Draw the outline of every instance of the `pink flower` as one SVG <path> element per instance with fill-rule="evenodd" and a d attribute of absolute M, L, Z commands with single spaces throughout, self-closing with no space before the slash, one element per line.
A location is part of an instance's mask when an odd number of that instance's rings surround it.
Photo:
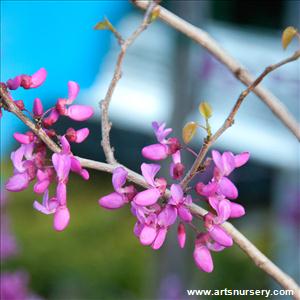
<path fill-rule="evenodd" d="M 208 273 L 212 272 L 214 267 L 212 257 L 210 251 L 218 252 L 223 250 L 225 248 L 216 242 L 211 240 L 211 236 L 207 233 L 199 233 L 195 241 L 195 246 L 193 256 L 197 267 L 201 270 Z"/>
<path fill-rule="evenodd" d="M 185 222 L 191 222 L 193 217 L 189 210 L 186 206 L 192 203 L 192 199 L 190 195 L 185 196 L 184 198 L 182 187 L 178 184 L 172 184 L 171 187 L 171 197 L 167 203 L 173 206 L 177 209 L 179 217 Z"/>
<path fill-rule="evenodd" d="M 166 137 L 171 133 L 172 129 L 170 128 L 165 129 L 165 123 L 163 123 L 153 122 L 152 125 L 154 132 L 159 143 L 158 144 L 154 144 L 147 146 L 142 149 L 142 155 L 146 158 L 152 160 L 162 160 L 173 154 L 178 151 L 181 147 L 180 143 L 179 143 L 178 139 L 174 138 L 169 138 L 167 141 Z"/>
<path fill-rule="evenodd" d="M 50 214 L 54 214 L 54 219 L 53 226 L 56 231 L 62 231 L 68 226 L 70 218 L 70 214 L 66 204 L 61 202 L 61 198 L 59 201 L 56 197 L 49 198 L 48 194 L 48 190 L 46 190 L 44 194 L 43 201 L 41 205 L 40 203 L 36 201 L 35 200 L 33 205 L 35 209 L 46 215 Z"/>
<path fill-rule="evenodd" d="M 153 123 L 152 121 L 152 126 L 157 139 L 159 143 L 166 144 L 167 142 L 166 138 L 172 131 L 172 129 L 170 128 L 165 129 L 166 124 L 164 123 L 159 123 L 155 121 Z"/>
<path fill-rule="evenodd" d="M 160 166 L 156 164 L 149 164 L 143 163 L 141 166 L 141 170 L 144 177 L 146 181 L 149 185 L 150 186 L 148 189 L 141 192 L 136 195 L 133 200 L 136 204 L 143 206 L 152 205 L 157 202 L 157 201 L 161 195 L 165 193 L 167 183 L 165 179 L 164 178 L 160 178 L 154 179 L 154 178 L 159 171 L 160 170 Z"/>
<path fill-rule="evenodd" d="M 128 174 L 128 172 L 122 167 L 117 167 L 113 172 L 112 181 L 115 192 L 111 193 L 108 195 L 101 197 L 98 201 L 100 206 L 101 206 L 107 209 L 116 209 L 121 207 L 127 203 L 132 199 L 136 192 L 134 186 L 130 185 L 131 186 L 123 186 L 125 185 Z"/>
<path fill-rule="evenodd" d="M 61 115 L 67 116 L 72 119 L 78 121 L 83 121 L 88 119 L 93 115 L 93 111 L 92 107 L 83 105 L 72 105 L 68 107 L 66 106 L 72 104 L 79 92 L 79 86 L 76 82 L 72 81 L 68 81 L 68 98 L 66 99 L 58 99 L 55 109 Z"/>
<path fill-rule="evenodd" d="M 47 215 L 49 214 L 53 214 L 55 213 L 57 208 L 59 205 L 58 201 L 57 201 L 56 197 L 53 197 L 49 199 L 49 193 L 47 189 L 44 193 L 42 204 L 35 200 L 33 204 L 33 207 L 38 211 L 42 213 Z"/>
<path fill-rule="evenodd" d="M 34 157 L 32 153 L 34 145 L 33 142 L 29 144 L 23 144 L 15 151 L 11 153 L 11 159 L 13 163 L 14 169 L 14 175 L 7 180 L 5 186 L 8 191 L 16 192 L 21 191 L 27 188 L 29 184 L 35 177 L 36 169 L 35 165 L 33 161 Z M 22 159 L 25 157 L 25 160 Z"/>
<path fill-rule="evenodd" d="M 65 135 L 69 142 L 73 142 L 80 143 L 84 141 L 87 137 L 89 134 L 89 129 L 87 128 L 83 128 L 76 131 L 75 129 L 71 128 L 69 128 L 66 133 L 66 135 Z"/>
<path fill-rule="evenodd" d="M 134 231 L 135 235 L 140 238 L 139 239 L 142 245 L 151 245 L 152 249 L 156 250 L 160 248 L 163 244 L 165 240 L 168 230 L 171 225 L 175 223 L 177 216 L 176 210 L 173 206 L 167 205 L 163 208 L 156 204 L 148 208 L 141 206 L 139 206 L 132 202 L 132 208 L 133 214 L 139 219 L 135 226 Z"/>
<path fill-rule="evenodd" d="M 219 244 L 225 247 L 231 247 L 233 243 L 233 241 L 230 235 L 219 225 L 225 221 L 220 218 L 221 217 L 216 217 L 211 214 L 212 213 L 207 213 L 204 218 L 204 225 L 212 239 Z M 227 216 L 225 211 L 224 216 L 224 218 L 228 217 L 228 213 L 227 211 Z"/>
<path fill-rule="evenodd" d="M 185 167 L 181 162 L 181 159 L 180 150 L 178 150 L 172 155 L 172 159 L 173 161 L 170 166 L 170 175 L 174 180 L 178 180 L 182 177 L 184 173 Z"/>
<path fill-rule="evenodd" d="M 54 173 L 52 169 L 52 168 L 49 167 L 44 170 L 39 169 L 37 172 L 37 181 L 35 185 L 34 186 L 34 192 L 40 194 L 44 193 L 48 188 L 53 178 Z"/>
<path fill-rule="evenodd" d="M 36 88 L 43 84 L 46 79 L 47 74 L 46 69 L 42 68 L 32 75 L 33 76 L 27 75 L 19 75 L 12 79 L 9 79 L 6 84 L 9 89 L 14 90 L 20 87 L 21 86 L 25 89 Z"/>

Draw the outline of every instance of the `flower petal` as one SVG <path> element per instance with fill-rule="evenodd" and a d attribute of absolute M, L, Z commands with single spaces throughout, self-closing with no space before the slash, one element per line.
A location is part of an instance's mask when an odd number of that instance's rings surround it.
<path fill-rule="evenodd" d="M 25 134 L 22 134 L 17 132 L 13 134 L 13 136 L 16 140 L 17 141 L 22 144 L 29 144 L 31 141 L 30 136 Z"/>
<path fill-rule="evenodd" d="M 220 170 L 222 174 L 224 171 L 223 163 L 221 154 L 217 151 L 216 150 L 212 150 L 212 156 L 214 163 L 219 170 Z"/>
<path fill-rule="evenodd" d="M 68 226 L 70 219 L 70 215 L 69 211 L 67 207 L 64 207 L 58 206 L 54 214 L 54 221 L 53 225 L 55 230 L 58 231 L 62 231 Z"/>
<path fill-rule="evenodd" d="M 172 203 L 173 205 L 173 201 L 175 205 L 177 205 L 182 202 L 183 198 L 183 191 L 181 185 L 177 184 L 172 184 L 170 189 L 171 191 L 172 201 L 173 199 Z"/>
<path fill-rule="evenodd" d="M 177 208 L 172 205 L 166 205 L 164 209 L 159 213 L 158 218 L 158 224 L 162 227 L 167 227 L 172 225 L 176 222 L 177 214 Z"/>
<path fill-rule="evenodd" d="M 47 178 L 46 180 L 39 181 L 35 183 L 34 188 L 33 188 L 35 193 L 40 194 L 42 194 L 48 189 L 50 182 Z"/>
<path fill-rule="evenodd" d="M 40 212 L 47 215 L 54 213 L 54 210 L 53 212 L 49 210 L 44 206 L 37 201 L 34 201 L 33 205 L 34 209 L 35 209 Z"/>
<path fill-rule="evenodd" d="M 200 245 L 196 245 L 193 254 L 194 260 L 196 264 L 197 267 L 201 270 L 209 273 L 213 271 L 213 263 L 212 258 L 210 252 L 206 246 Z"/>
<path fill-rule="evenodd" d="M 100 198 L 98 201 L 99 205 L 107 209 L 117 209 L 121 207 L 125 204 L 127 203 L 125 197 L 124 197 L 118 193 L 114 192 L 110 194 Z"/>
<path fill-rule="evenodd" d="M 219 252 L 225 249 L 225 247 L 216 242 L 210 243 L 209 241 L 207 244 L 208 249 L 215 252 Z"/>
<path fill-rule="evenodd" d="M 165 240 L 167 233 L 167 229 L 165 228 L 163 228 L 159 230 L 157 235 L 151 247 L 152 247 L 153 250 L 158 250 L 163 244 Z"/>
<path fill-rule="evenodd" d="M 189 210 L 189 209 L 182 205 L 181 204 L 178 208 L 178 214 L 181 219 L 186 222 L 191 222 L 193 217 Z"/>
<path fill-rule="evenodd" d="M 222 155 L 222 159 L 224 171 L 224 175 L 228 176 L 235 168 L 235 162 L 234 155 L 230 152 L 224 152 Z"/>
<path fill-rule="evenodd" d="M 74 101 L 78 94 L 80 89 L 79 85 L 75 82 L 73 81 L 69 81 L 68 84 L 68 98 L 66 103 L 69 104 L 70 104 Z"/>
<path fill-rule="evenodd" d="M 18 173 L 9 178 L 5 185 L 6 189 L 9 191 L 14 192 L 18 192 L 23 190 L 27 188 L 29 184 L 29 177 L 27 173 L 25 172 L 23 173 Z"/>
<path fill-rule="evenodd" d="M 245 210 L 243 206 L 239 204 L 231 202 L 230 203 L 231 211 L 230 218 L 238 218 L 244 215 L 245 215 Z"/>
<path fill-rule="evenodd" d="M 226 197 L 230 199 L 236 199 L 238 196 L 238 191 L 234 184 L 227 178 L 226 177 L 222 177 L 219 182 L 220 193 L 224 195 Z"/>
<path fill-rule="evenodd" d="M 36 88 L 43 84 L 46 79 L 47 73 L 47 71 L 43 68 L 41 68 L 35 73 L 31 76 L 31 81 L 30 88 Z"/>
<path fill-rule="evenodd" d="M 219 202 L 217 211 L 218 213 L 218 224 L 220 224 L 224 222 L 230 217 L 231 213 L 231 208 L 230 201 L 226 199 L 223 199 Z"/>
<path fill-rule="evenodd" d="M 52 156 L 52 162 L 54 167 L 57 174 L 57 176 L 60 181 L 64 181 L 68 178 L 70 169 L 71 167 L 71 160 L 70 155 L 66 154 L 54 153 Z"/>
<path fill-rule="evenodd" d="M 168 148 L 166 145 L 160 144 L 155 144 L 144 147 L 142 150 L 142 155 L 146 158 L 152 160 L 162 160 L 168 157 Z"/>
<path fill-rule="evenodd" d="M 59 204 L 59 205 L 64 206 L 66 205 L 67 199 L 67 187 L 65 183 L 63 182 L 59 182 L 57 186 L 56 193 L 57 200 Z"/>
<path fill-rule="evenodd" d="M 11 153 L 11 159 L 14 167 L 17 171 L 21 173 L 25 171 L 24 165 L 23 164 L 23 160 L 22 162 L 25 152 L 26 149 L 24 145 L 21 145 L 17 150 Z"/>
<path fill-rule="evenodd" d="M 150 226 L 144 226 L 140 233 L 140 241 L 142 245 L 148 245 L 152 244 L 156 237 L 157 233 L 156 229 L 154 227 Z"/>
<path fill-rule="evenodd" d="M 221 245 L 227 247 L 228 247 L 232 246 L 233 242 L 233 241 L 230 235 L 221 227 L 217 225 L 213 225 L 209 231 L 209 234 L 212 239 L 217 242 Z"/>
<path fill-rule="evenodd" d="M 81 129 L 76 131 L 76 138 L 75 142 L 77 143 L 81 143 L 82 142 L 88 137 L 89 133 L 89 129 L 87 128 L 83 128 Z"/>
<path fill-rule="evenodd" d="M 236 154 L 234 158 L 235 162 L 235 166 L 237 167 L 240 167 L 247 163 L 247 161 L 248 161 L 250 157 L 250 153 L 248 152 L 244 152 L 242 153 L 237 155 Z"/>
<path fill-rule="evenodd" d="M 123 167 L 116 167 L 118 168 L 114 169 L 112 179 L 112 183 L 115 190 L 116 191 L 118 191 L 126 182 L 127 177 L 128 173 Z"/>
<path fill-rule="evenodd" d="M 7 86 L 10 90 L 16 90 L 18 87 L 19 89 L 19 87 L 21 83 L 21 76 L 16 76 L 15 78 L 11 79 L 10 79 L 6 82 Z"/>
<path fill-rule="evenodd" d="M 152 186 L 152 187 L 156 187 L 155 186 L 154 178 L 159 171 L 161 167 L 157 164 L 148 164 L 144 163 L 141 165 L 141 169 L 143 177 L 144 177 L 148 184 Z"/>
<path fill-rule="evenodd" d="M 92 117 L 93 113 L 93 108 L 89 106 L 81 105 L 71 105 L 67 110 L 67 111 L 66 115 L 70 118 L 77 121 L 84 121 Z"/>
<path fill-rule="evenodd" d="M 139 193 L 134 197 L 133 201 L 137 204 L 142 206 L 146 206 L 155 204 L 159 198 L 160 197 L 160 193 L 158 189 L 154 188 L 150 188 Z"/>

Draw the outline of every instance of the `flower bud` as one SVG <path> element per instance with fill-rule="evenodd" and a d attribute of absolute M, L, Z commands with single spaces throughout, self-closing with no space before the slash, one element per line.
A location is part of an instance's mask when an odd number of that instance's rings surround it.
<path fill-rule="evenodd" d="M 35 117 L 41 117 L 43 114 L 43 106 L 41 100 L 39 98 L 35 98 L 33 106 L 33 112 Z"/>
<path fill-rule="evenodd" d="M 68 208 L 65 206 L 58 206 L 55 212 L 54 217 L 54 221 L 53 225 L 55 230 L 58 231 L 62 231 L 68 226 L 70 218 L 70 214 Z"/>
<path fill-rule="evenodd" d="M 178 241 L 180 248 L 184 248 L 186 240 L 186 233 L 184 224 L 181 221 L 178 226 L 177 235 Z"/>
<path fill-rule="evenodd" d="M 25 106 L 23 100 L 15 100 L 14 102 L 17 107 L 21 110 L 24 110 Z"/>

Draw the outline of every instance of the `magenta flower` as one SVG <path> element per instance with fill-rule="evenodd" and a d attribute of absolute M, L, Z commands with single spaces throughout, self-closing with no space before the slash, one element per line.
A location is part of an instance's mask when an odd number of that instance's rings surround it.
<path fill-rule="evenodd" d="M 225 152 L 221 155 L 217 150 L 212 150 L 212 156 L 213 160 L 216 166 L 214 173 L 214 178 L 218 183 L 219 189 L 221 194 L 228 198 L 232 199 L 236 199 L 238 197 L 238 193 L 237 189 L 233 183 L 225 176 L 229 176 L 234 169 L 243 165 L 248 161 L 249 157 L 249 153 L 245 152 L 235 156 L 230 152 Z"/>
<path fill-rule="evenodd" d="M 89 134 L 89 129 L 87 128 L 83 128 L 76 131 L 75 129 L 71 128 L 69 128 L 66 133 L 66 135 L 65 135 L 69 142 L 81 143 L 82 142 L 86 139 Z"/>
<path fill-rule="evenodd" d="M 179 141 L 175 138 L 169 138 L 167 141 L 166 137 L 171 133 L 172 129 L 170 128 L 165 129 L 165 123 L 163 123 L 153 122 L 152 125 L 154 132 L 159 143 L 147 146 L 142 149 L 142 155 L 146 158 L 152 160 L 162 160 L 173 154 L 181 148 Z"/>
<path fill-rule="evenodd" d="M 88 119 L 93 115 L 93 111 L 92 107 L 83 105 L 72 105 L 68 107 L 66 106 L 72 104 L 73 102 L 76 98 L 78 94 L 80 89 L 78 84 L 77 83 L 73 81 L 69 81 L 68 84 L 68 98 L 66 99 L 58 99 L 57 103 L 55 108 L 60 115 L 68 116 L 70 118 L 77 121 L 84 121 Z"/>
<path fill-rule="evenodd" d="M 136 192 L 134 186 L 130 185 L 131 186 L 123 186 L 125 185 L 128 174 L 128 172 L 122 167 L 117 167 L 113 172 L 112 181 L 115 192 L 111 193 L 108 195 L 101 197 L 98 201 L 99 205 L 107 209 L 116 209 L 121 207 L 130 201 L 131 201 L 134 196 Z"/>
<path fill-rule="evenodd" d="M 56 197 L 53 197 L 49 199 L 49 193 L 47 189 L 44 193 L 42 204 L 35 200 L 33 204 L 33 207 L 38 211 L 42 213 L 47 215 L 55 213 L 57 208 L 59 205 L 58 201 L 57 201 Z"/>
<path fill-rule="evenodd" d="M 191 222 L 193 217 L 189 210 L 186 206 L 192 203 L 192 199 L 190 195 L 187 195 L 185 198 L 184 196 L 182 188 L 179 184 L 172 184 L 171 187 L 171 197 L 167 203 L 175 207 L 176 207 L 179 217 L 185 222 Z"/>
<path fill-rule="evenodd" d="M 151 245 L 152 249 L 156 250 L 160 248 L 163 244 L 165 240 L 168 230 L 171 225 L 175 223 L 177 215 L 176 209 L 173 206 L 167 205 L 162 209 L 158 204 L 153 205 L 148 208 L 141 206 L 139 206 L 132 202 L 132 208 L 133 214 L 139 219 L 135 226 L 134 231 L 135 235 L 140 238 L 139 239 L 142 245 Z"/>
<path fill-rule="evenodd" d="M 142 174 L 146 181 L 149 185 L 148 189 L 141 192 L 136 195 L 133 200 L 136 204 L 143 206 L 152 205 L 157 202 L 160 196 L 165 193 L 167 183 L 165 179 L 163 178 L 154 178 L 159 171 L 160 170 L 160 166 L 156 164 L 150 164 L 142 163 L 141 168 Z"/>
<path fill-rule="evenodd" d="M 43 194 L 48 188 L 52 181 L 54 174 L 53 169 L 49 167 L 50 168 L 45 168 L 45 170 L 38 169 L 36 177 L 37 177 L 37 181 L 34 186 L 34 192 L 38 194 Z"/>
<path fill-rule="evenodd" d="M 173 161 L 170 166 L 170 175 L 174 180 L 178 180 L 182 177 L 184 173 L 185 167 L 181 162 L 181 157 L 180 150 L 178 150 L 172 155 L 172 159 Z"/>
<path fill-rule="evenodd" d="M 219 216 L 215 217 L 213 214 L 209 213 L 206 214 L 204 218 L 204 225 L 210 236 L 213 240 L 222 246 L 227 247 L 231 247 L 233 243 L 232 237 L 220 226 L 223 222 L 229 218 L 230 210 L 230 209 L 226 208 L 226 203 L 223 208 L 222 207 L 223 211 Z"/>
<path fill-rule="evenodd" d="M 19 75 L 12 79 L 9 79 L 6 84 L 7 86 L 10 90 L 14 90 L 20 87 L 21 86 L 25 89 L 36 88 L 43 84 L 46 79 L 47 74 L 46 69 L 42 68 L 32 75 L 33 76 L 27 75 Z"/>
<path fill-rule="evenodd" d="M 5 185 L 6 189 L 9 191 L 17 192 L 26 189 L 31 181 L 35 178 L 36 169 L 35 165 L 33 161 L 34 157 L 33 153 L 34 143 L 28 144 L 23 144 L 15 151 L 11 153 L 11 159 L 13 163 L 14 169 L 14 175 L 8 179 Z M 25 160 L 22 159 L 25 157 Z"/>

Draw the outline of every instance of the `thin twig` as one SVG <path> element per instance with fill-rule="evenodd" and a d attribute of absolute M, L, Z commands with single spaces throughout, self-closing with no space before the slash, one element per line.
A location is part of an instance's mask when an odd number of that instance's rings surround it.
<path fill-rule="evenodd" d="M 100 102 L 101 112 L 102 135 L 102 139 L 101 143 L 107 162 L 111 164 L 116 164 L 117 162 L 114 156 L 114 150 L 111 145 L 110 140 L 110 132 L 112 125 L 109 119 L 109 107 L 113 94 L 118 82 L 121 78 L 122 74 L 122 65 L 126 52 L 128 48 L 143 31 L 147 28 L 150 23 L 151 14 L 153 10 L 157 4 L 154 2 L 149 2 L 147 7 L 148 7 L 143 20 L 139 27 L 134 31 L 128 39 L 122 40 L 120 52 L 118 56 L 113 77 L 108 88 L 105 98 Z M 120 41 L 119 37 L 117 41 Z M 114 32 L 115 36 L 117 34 Z"/>
<path fill-rule="evenodd" d="M 253 76 L 235 59 L 220 46 L 208 33 L 184 20 L 161 6 L 158 6 L 159 10 L 158 17 L 166 23 L 180 32 L 186 35 L 207 50 L 234 74 L 234 76 L 247 86 L 251 85 L 254 80 Z M 267 89 L 260 86 L 255 88 L 253 92 L 270 108 L 273 113 L 295 136 L 300 141 L 300 127 L 296 119 L 291 114 L 283 103 Z M 140 8 L 144 9 L 148 6 L 148 1 L 142 0 L 133 0 L 134 4 Z"/>
<path fill-rule="evenodd" d="M 257 86 L 269 73 L 286 64 L 296 60 L 300 57 L 300 50 L 298 50 L 290 57 L 281 61 L 281 62 L 271 65 L 264 70 L 251 85 L 240 94 L 235 104 L 230 113 L 221 127 L 217 131 L 217 132 L 208 139 L 205 140 L 201 149 L 191 168 L 187 173 L 181 183 L 182 187 L 185 188 L 197 173 L 209 149 L 214 142 L 233 124 L 235 116 L 242 103 L 249 93 L 254 90 Z"/>

